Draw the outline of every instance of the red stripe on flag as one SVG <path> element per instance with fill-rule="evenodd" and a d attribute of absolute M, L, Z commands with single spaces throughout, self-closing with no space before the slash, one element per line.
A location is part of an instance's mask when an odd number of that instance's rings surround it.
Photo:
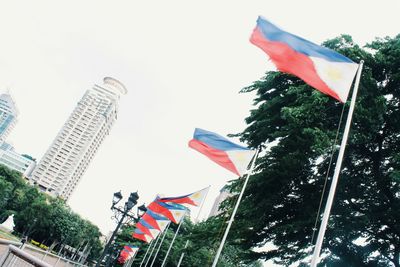
<path fill-rule="evenodd" d="M 169 202 L 179 204 L 189 204 L 194 206 L 198 206 L 197 205 L 190 197 L 184 197 L 182 198 L 173 198 L 163 199 L 159 199 L 158 201 L 167 203 Z"/>
<path fill-rule="evenodd" d="M 161 230 L 156 220 L 150 215 L 146 213 L 147 214 L 145 214 L 140 218 L 142 219 L 148 223 L 149 224 L 156 229 L 161 231 Z"/>
<path fill-rule="evenodd" d="M 170 210 L 158 204 L 154 201 L 151 203 L 150 203 L 148 207 L 151 211 L 162 214 L 163 215 L 169 219 L 176 224 L 178 224 L 177 223 L 173 215 L 170 211 Z"/>
<path fill-rule="evenodd" d="M 189 147 L 194 148 L 192 149 L 196 150 L 204 155 L 219 165 L 225 168 L 239 176 L 241 176 L 240 175 L 236 168 L 228 156 L 224 151 L 217 150 L 209 146 L 204 143 L 194 139 L 193 139 L 189 141 Z"/>
<path fill-rule="evenodd" d="M 289 45 L 281 42 L 270 41 L 266 39 L 260 30 L 256 27 L 251 35 L 250 42 L 257 46 L 265 52 L 280 71 L 295 75 L 311 86 L 320 91 L 337 99 L 342 102 L 338 95 L 334 91 L 328 87 L 324 81 L 322 81 L 315 69 L 314 64 L 308 56 L 293 50 Z"/>
<path fill-rule="evenodd" d="M 137 223 L 136 224 L 136 228 L 140 230 L 142 232 L 152 237 L 153 238 L 155 237 L 151 234 L 150 230 L 139 222 Z"/>
<path fill-rule="evenodd" d="M 145 236 L 142 234 L 142 235 L 135 233 L 132 235 L 132 237 L 143 241 L 147 243 L 149 243 Z"/>

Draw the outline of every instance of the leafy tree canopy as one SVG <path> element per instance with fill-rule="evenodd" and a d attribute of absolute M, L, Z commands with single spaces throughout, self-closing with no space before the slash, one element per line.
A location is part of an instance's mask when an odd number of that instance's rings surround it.
<path fill-rule="evenodd" d="M 14 219 L 15 226 L 14 231 L 17 235 L 26 236 L 53 248 L 54 249 L 60 249 L 63 245 L 67 245 L 77 248 L 85 245 L 91 249 L 89 259 L 97 259 L 102 248 L 99 238 L 101 234 L 97 226 L 82 218 L 71 210 L 61 199 L 56 199 L 39 192 L 37 188 L 29 185 L 19 172 L 13 171 L 0 164 L 0 222 L 6 220 L 9 215 L 15 214 Z"/>
<path fill-rule="evenodd" d="M 313 229 L 326 175 L 332 176 L 337 155 L 336 148 L 332 166 L 329 167 L 332 145 L 335 139 L 343 104 L 311 88 L 296 77 L 278 72 L 268 72 L 262 79 L 243 89 L 242 92 L 255 92 L 254 107 L 246 119 L 247 127 L 239 136 L 252 147 L 262 147 L 262 152 L 257 161 L 256 174 L 251 177 L 230 235 L 230 240 L 241 239 L 241 249 L 248 250 L 270 244 L 272 248 L 267 251 L 249 254 L 252 259 L 272 259 L 277 263 L 287 266 L 293 263 L 302 261 L 312 254 Z M 321 264 L 332 266 L 399 266 L 400 240 L 400 111 L 400 37 L 378 39 L 362 48 L 355 44 L 350 36 L 344 35 L 325 42 L 324 46 L 334 49 L 356 62 L 365 61 L 351 129 L 336 195 L 322 251 L 326 256 Z M 348 102 L 345 106 L 343 117 L 347 118 Z M 233 189 L 238 188 L 239 180 L 231 184 Z M 344 123 L 340 126 L 339 141 L 342 135 Z"/>

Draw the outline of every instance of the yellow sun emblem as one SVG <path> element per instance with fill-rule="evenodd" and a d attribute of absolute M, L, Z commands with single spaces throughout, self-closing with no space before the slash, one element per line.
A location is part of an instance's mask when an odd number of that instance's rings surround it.
<path fill-rule="evenodd" d="M 200 198 L 201 194 L 199 192 L 195 192 L 197 193 L 193 194 L 192 198 L 195 199 L 196 199 Z"/>
<path fill-rule="evenodd" d="M 336 81 L 341 80 L 343 78 L 342 71 L 341 72 L 340 68 L 337 68 L 330 66 L 325 69 L 326 76 L 327 75 L 331 80 Z"/>

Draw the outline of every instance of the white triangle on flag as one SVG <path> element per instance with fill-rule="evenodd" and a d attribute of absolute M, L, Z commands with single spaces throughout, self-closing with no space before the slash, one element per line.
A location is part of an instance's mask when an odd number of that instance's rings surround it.
<path fill-rule="evenodd" d="M 247 169 L 248 166 L 250 162 L 255 154 L 256 150 L 232 150 L 230 151 L 226 151 L 227 154 L 230 159 L 236 168 L 240 175 L 241 176 L 246 173 Z"/>

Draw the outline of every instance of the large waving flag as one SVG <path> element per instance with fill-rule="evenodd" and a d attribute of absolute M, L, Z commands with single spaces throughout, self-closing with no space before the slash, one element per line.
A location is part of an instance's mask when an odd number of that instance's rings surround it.
<path fill-rule="evenodd" d="M 149 204 L 148 209 L 149 209 L 154 212 L 162 214 L 176 224 L 178 224 L 184 216 L 187 210 L 184 206 L 177 204 L 169 203 L 171 204 L 164 203 L 157 200 L 156 200 Z"/>
<path fill-rule="evenodd" d="M 154 228 L 162 232 L 163 232 L 166 227 L 170 221 L 169 219 L 163 216 L 148 209 L 144 215 L 140 218 L 142 219 L 152 226 Z"/>
<path fill-rule="evenodd" d="M 251 150 L 245 147 L 238 145 L 219 135 L 215 133 L 207 131 L 202 129 L 196 128 L 193 137 L 193 139 L 189 141 L 189 147 L 194 149 L 203 154 L 216 163 L 221 166 L 240 176 L 242 176 L 246 171 L 249 164 L 255 153 L 255 150 Z"/>
<path fill-rule="evenodd" d="M 138 229 L 135 229 L 134 234 L 133 232 L 132 237 L 143 241 L 147 243 L 148 243 L 152 240 L 151 236 L 148 235 Z"/>
<path fill-rule="evenodd" d="M 202 202 L 207 194 L 209 187 L 203 189 L 193 193 L 187 195 L 176 197 L 166 197 L 158 199 L 159 202 L 170 203 L 174 203 L 184 205 L 186 204 L 195 206 L 199 206 Z"/>
<path fill-rule="evenodd" d="M 270 58 L 277 68 L 280 71 L 295 75 L 314 88 L 337 99 L 342 102 L 346 102 L 350 88 L 358 67 L 358 65 L 346 57 L 332 50 L 318 45 L 292 34 L 282 30 L 265 19 L 258 16 L 257 25 L 250 38 L 250 42 L 262 49 Z"/>

